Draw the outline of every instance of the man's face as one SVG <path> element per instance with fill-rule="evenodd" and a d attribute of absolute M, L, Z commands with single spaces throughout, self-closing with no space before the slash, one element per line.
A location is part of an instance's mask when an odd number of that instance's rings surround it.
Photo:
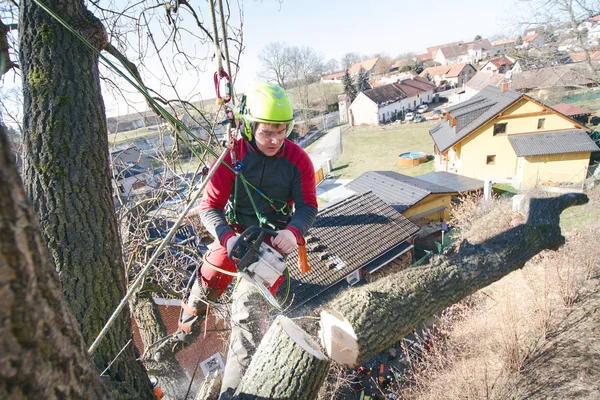
<path fill-rule="evenodd" d="M 286 138 L 287 128 L 287 124 L 282 124 L 258 123 L 255 132 L 255 143 L 260 151 L 267 156 L 275 156 L 283 144 Z"/>

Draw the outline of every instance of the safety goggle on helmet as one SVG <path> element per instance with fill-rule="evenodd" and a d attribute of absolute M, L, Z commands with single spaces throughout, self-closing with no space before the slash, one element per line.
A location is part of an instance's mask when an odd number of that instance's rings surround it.
<path fill-rule="evenodd" d="M 243 133 L 247 140 L 251 141 L 254 137 L 257 123 L 286 124 L 286 138 L 290 134 L 293 129 L 294 124 L 293 109 L 292 104 L 285 90 L 278 85 L 261 82 L 255 85 L 246 95 L 246 101 L 245 108 L 242 114 L 244 125 Z"/>

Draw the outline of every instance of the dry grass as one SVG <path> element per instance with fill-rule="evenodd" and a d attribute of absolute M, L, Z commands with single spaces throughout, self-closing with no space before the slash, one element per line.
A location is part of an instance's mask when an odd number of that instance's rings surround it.
<path fill-rule="evenodd" d="M 453 307 L 451 315 L 439 321 L 440 334 L 431 340 L 432 346 L 424 357 L 411 359 L 405 383 L 394 390 L 401 399 L 495 399 L 522 398 L 525 394 L 520 382 L 527 366 L 539 361 L 548 348 L 550 339 L 565 329 L 564 322 L 576 305 L 592 290 L 598 290 L 597 286 L 590 288 L 591 279 L 596 279 L 600 262 L 600 248 L 590 244 L 595 243 L 595 231 L 574 231 L 565 233 L 566 243 L 559 251 L 544 251 L 527 263 L 523 269 L 514 272 Z M 510 202 L 495 200 L 487 206 L 481 206 L 477 197 L 466 198 L 453 212 L 454 221 L 463 228 L 462 237 L 474 243 L 482 241 L 520 222 L 518 217 L 510 211 Z"/>

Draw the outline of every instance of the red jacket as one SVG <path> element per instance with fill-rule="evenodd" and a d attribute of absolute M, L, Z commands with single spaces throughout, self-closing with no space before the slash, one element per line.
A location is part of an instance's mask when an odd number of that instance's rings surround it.
<path fill-rule="evenodd" d="M 236 144 L 236 157 L 242 164 L 241 172 L 246 180 L 260 190 L 268 197 L 276 201 L 276 207 L 280 208 L 285 201 L 291 208 L 294 204 L 294 215 L 282 215 L 273 210 L 269 202 L 250 187 L 253 200 L 261 214 L 278 229 L 286 228 L 293 232 L 298 240 L 304 235 L 314 222 L 318 208 L 316 193 L 314 167 L 307 153 L 298 145 L 286 139 L 280 151 L 274 156 L 268 157 L 258 150 L 254 145 L 243 139 L 239 139 Z M 200 216 L 206 229 L 224 246 L 228 238 L 235 235 L 225 217 L 224 209 L 232 204 L 234 187 L 235 173 L 224 165 L 218 165 L 215 173 L 206 186 L 200 207 Z M 237 222 L 244 228 L 259 224 L 254 209 L 243 184 L 240 179 L 238 186 L 236 213 Z M 231 165 L 232 161 L 230 152 L 224 159 L 224 163 Z"/>

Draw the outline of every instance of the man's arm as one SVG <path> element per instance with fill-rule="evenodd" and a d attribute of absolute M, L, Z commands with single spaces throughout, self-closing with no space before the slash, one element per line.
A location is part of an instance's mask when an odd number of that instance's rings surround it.
<path fill-rule="evenodd" d="M 308 155 L 303 149 L 296 145 L 296 148 L 289 160 L 297 166 L 298 172 L 292 183 L 292 194 L 295 205 L 295 213 L 286 228 L 294 233 L 298 242 L 302 236 L 304 236 L 315 221 L 318 210 L 318 205 L 316 196 L 315 175 L 313 165 Z"/>
<path fill-rule="evenodd" d="M 208 183 L 205 189 L 200 206 L 200 217 L 204 226 L 215 239 L 217 239 L 221 245 L 225 247 L 227 240 L 235 234 L 227 222 L 225 217 L 224 210 L 232 190 L 235 178 L 235 174 L 226 166 L 231 164 L 231 157 L 228 153 L 223 162 L 217 166 L 213 165 L 212 168 L 217 168 L 216 172 Z"/>

